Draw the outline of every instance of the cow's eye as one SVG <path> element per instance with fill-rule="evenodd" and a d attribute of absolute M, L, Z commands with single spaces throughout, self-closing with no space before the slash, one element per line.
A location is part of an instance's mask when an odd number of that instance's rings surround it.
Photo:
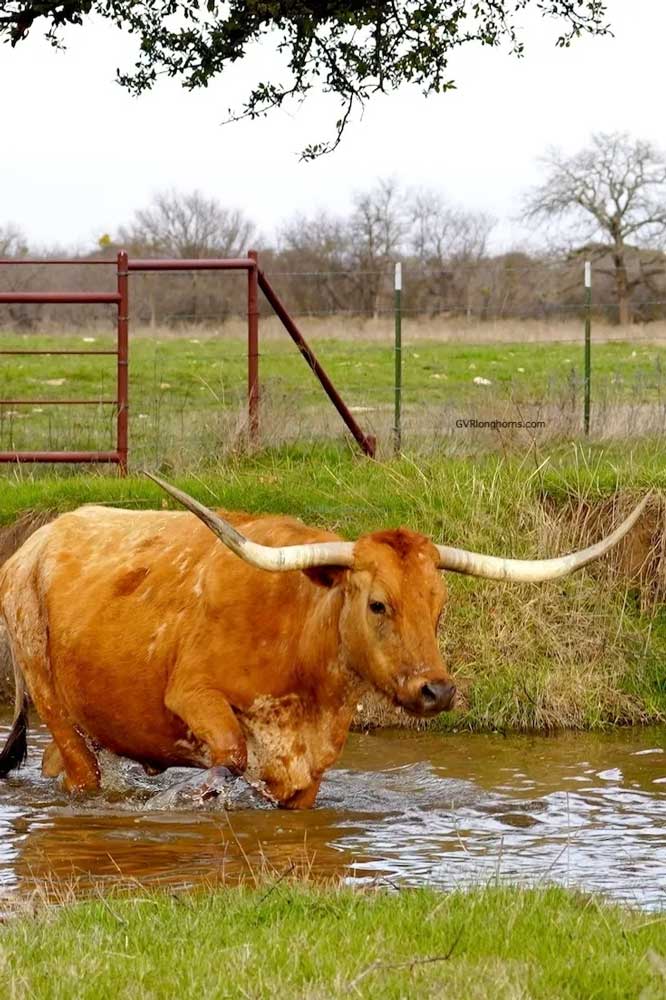
<path fill-rule="evenodd" d="M 371 601 L 369 604 L 370 611 L 374 614 L 378 615 L 382 615 L 386 613 L 386 608 L 385 604 L 379 601 Z"/>

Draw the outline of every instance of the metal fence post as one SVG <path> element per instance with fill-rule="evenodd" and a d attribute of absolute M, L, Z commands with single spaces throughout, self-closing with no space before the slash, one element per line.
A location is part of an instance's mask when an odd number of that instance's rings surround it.
<path fill-rule="evenodd" d="M 402 267 L 401 262 L 396 262 L 395 267 L 394 295 L 395 333 L 395 374 L 394 397 L 394 450 L 396 455 L 400 454 L 402 437 L 401 418 L 402 372 L 401 306 L 402 278 Z"/>
<path fill-rule="evenodd" d="M 588 436 L 590 425 L 591 370 L 591 266 L 591 261 L 585 261 L 584 270 L 585 298 L 585 335 L 584 358 L 584 433 Z"/>
<path fill-rule="evenodd" d="M 258 312 L 258 256 L 256 251 L 250 250 L 247 255 L 255 264 L 248 269 L 248 401 L 249 437 L 251 444 L 257 443 L 259 428 L 259 357 L 258 334 L 259 317 Z"/>
<path fill-rule="evenodd" d="M 119 251 L 117 258 L 117 289 L 119 298 L 117 320 L 117 446 L 120 474 L 126 476 L 128 468 L 128 324 L 129 302 L 128 269 L 128 255 L 126 251 Z"/>

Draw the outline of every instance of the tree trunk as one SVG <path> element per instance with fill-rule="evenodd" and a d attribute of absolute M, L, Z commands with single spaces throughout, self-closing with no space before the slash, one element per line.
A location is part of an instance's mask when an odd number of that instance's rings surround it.
<path fill-rule="evenodd" d="M 629 285 L 624 257 L 624 253 L 623 248 L 617 248 L 613 254 L 613 260 L 615 271 L 615 277 L 616 297 L 618 309 L 617 318 L 617 323 L 621 326 L 629 325 L 631 322 L 631 311 Z"/>

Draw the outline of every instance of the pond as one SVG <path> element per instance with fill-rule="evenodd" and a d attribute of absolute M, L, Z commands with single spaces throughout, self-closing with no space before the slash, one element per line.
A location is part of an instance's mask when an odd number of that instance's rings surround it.
<path fill-rule="evenodd" d="M 666 729 L 637 728 L 598 734 L 563 734 L 555 736 L 447 735 L 386 730 L 350 736 L 342 759 L 324 780 L 316 808 L 310 811 L 193 809 L 150 810 L 149 795 L 183 778 L 182 770 L 149 779 L 137 765 L 115 764 L 110 787 L 99 795 L 71 801 L 52 780 L 41 778 L 39 766 L 47 732 L 32 729 L 29 764 L 0 785 L 0 894 L 10 898 L 39 888 L 51 893 L 73 885 L 81 892 L 105 882 L 184 887 L 219 881 L 232 884 L 267 871 L 279 874 L 306 867 L 314 878 L 336 876 L 385 884 L 448 888 L 499 881 L 527 884 L 554 882 L 597 892 L 650 909 L 666 906 Z M 0 720 L 0 739 L 4 739 L 10 720 Z"/>

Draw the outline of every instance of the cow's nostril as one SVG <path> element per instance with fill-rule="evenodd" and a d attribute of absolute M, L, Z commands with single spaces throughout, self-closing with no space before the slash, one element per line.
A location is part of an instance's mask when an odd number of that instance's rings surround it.
<path fill-rule="evenodd" d="M 438 696 L 436 691 L 432 685 L 428 684 L 424 684 L 421 690 L 421 696 L 423 700 L 426 704 L 434 704 L 438 700 Z"/>
<path fill-rule="evenodd" d="M 442 711 L 451 707 L 454 699 L 456 690 L 455 685 L 449 682 L 431 682 L 423 685 L 420 692 L 423 705 L 427 711 Z"/>

